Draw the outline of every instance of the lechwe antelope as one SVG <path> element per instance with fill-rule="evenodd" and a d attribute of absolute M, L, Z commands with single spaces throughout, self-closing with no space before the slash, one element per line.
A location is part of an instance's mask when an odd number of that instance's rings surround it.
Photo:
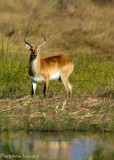
<path fill-rule="evenodd" d="M 45 42 L 41 44 L 37 47 L 35 47 L 30 43 L 26 41 L 26 39 L 28 32 L 27 32 L 25 36 L 24 41 L 26 44 L 26 48 L 30 50 L 31 51 L 30 60 L 29 74 L 32 82 L 32 90 L 31 94 L 32 98 L 35 94 L 35 91 L 37 86 L 37 82 L 44 82 L 44 89 L 43 91 L 44 95 L 44 99 L 47 95 L 47 91 L 48 85 L 50 80 L 57 80 L 57 79 L 61 81 L 65 87 L 66 91 L 66 97 L 71 96 L 72 94 L 72 86 L 68 80 L 69 75 L 72 73 L 74 66 L 74 65 L 73 61 L 68 58 L 67 57 L 63 55 L 59 55 L 51 57 L 44 59 L 40 59 L 40 54 L 39 52 L 44 48 L 47 41 L 46 40 L 45 36 L 42 34 L 43 37 Z"/>

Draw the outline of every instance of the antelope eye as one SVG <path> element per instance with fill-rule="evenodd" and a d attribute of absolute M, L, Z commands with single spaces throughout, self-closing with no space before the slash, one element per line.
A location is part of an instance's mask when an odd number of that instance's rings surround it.
<path fill-rule="evenodd" d="M 39 49 L 36 51 L 40 52 L 40 49 Z"/>

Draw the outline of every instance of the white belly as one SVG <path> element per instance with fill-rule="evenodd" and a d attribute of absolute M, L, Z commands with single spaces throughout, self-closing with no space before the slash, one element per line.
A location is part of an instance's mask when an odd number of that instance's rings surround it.
<path fill-rule="evenodd" d="M 31 76 L 31 81 L 35 83 L 40 82 L 45 82 L 45 79 L 42 77 L 35 77 Z"/>
<path fill-rule="evenodd" d="M 40 76 L 41 77 L 31 76 L 31 81 L 35 83 L 40 82 L 45 82 L 45 79 L 44 78 Z M 60 77 L 60 72 L 59 72 L 55 74 L 50 77 L 50 80 L 58 80 Z"/>
<path fill-rule="evenodd" d="M 60 78 L 60 72 L 59 72 L 55 74 L 50 77 L 50 80 L 56 80 Z"/>

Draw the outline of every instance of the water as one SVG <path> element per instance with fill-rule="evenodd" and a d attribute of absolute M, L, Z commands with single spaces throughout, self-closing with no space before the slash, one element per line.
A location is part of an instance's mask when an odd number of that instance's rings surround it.
<path fill-rule="evenodd" d="M 53 132 L 47 133 L 32 132 L 30 133 L 21 132 L 13 133 L 15 132 L 6 133 L 8 132 L 4 132 L 0 134 L 0 160 L 3 159 L 24 159 L 45 160 L 95 160 L 101 160 L 99 159 L 106 160 L 110 160 L 114 158 L 114 151 L 113 153 L 114 147 L 114 136 L 111 134 L 94 134 L 74 133 L 60 133 L 62 134 L 56 133 L 51 133 Z"/>

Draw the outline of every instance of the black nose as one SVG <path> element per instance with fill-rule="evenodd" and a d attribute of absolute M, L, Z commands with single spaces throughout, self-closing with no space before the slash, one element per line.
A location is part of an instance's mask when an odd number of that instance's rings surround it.
<path fill-rule="evenodd" d="M 32 56 L 35 58 L 38 56 L 35 54 Z"/>

